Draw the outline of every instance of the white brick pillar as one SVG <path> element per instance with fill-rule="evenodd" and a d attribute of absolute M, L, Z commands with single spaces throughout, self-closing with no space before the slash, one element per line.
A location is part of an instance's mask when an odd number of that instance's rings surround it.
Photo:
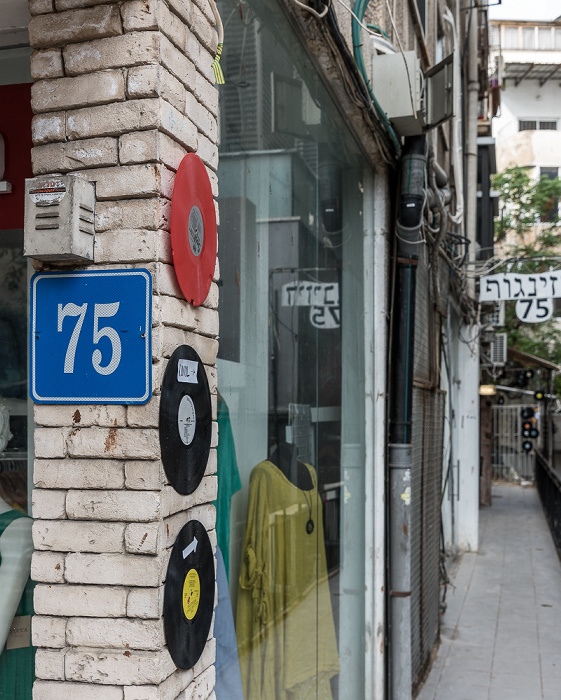
<path fill-rule="evenodd" d="M 97 183 L 95 264 L 104 267 L 147 267 L 153 276 L 153 398 L 143 406 L 63 405 L 35 405 L 35 455 L 33 504 L 35 552 L 31 571 L 36 584 L 33 642 L 38 646 L 34 700 L 164 700 L 213 697 L 215 644 L 212 636 L 194 670 L 177 671 L 166 648 L 162 618 L 163 588 L 169 552 L 182 525 L 192 517 L 201 521 L 214 538 L 216 482 L 216 423 L 206 474 L 194 495 L 181 496 L 167 483 L 160 459 L 158 420 L 161 380 L 169 357 L 180 343 L 194 346 L 206 366 L 216 418 L 216 357 L 218 342 L 218 288 L 214 281 L 204 306 L 191 308 L 180 293 L 172 263 L 169 227 L 171 195 L 175 171 L 186 152 L 197 152 L 205 164 L 217 196 L 217 97 L 211 65 L 217 40 L 209 0 L 128 0 L 107 5 L 93 0 L 30 0 L 32 57 L 33 163 L 34 174 L 78 172 Z"/>

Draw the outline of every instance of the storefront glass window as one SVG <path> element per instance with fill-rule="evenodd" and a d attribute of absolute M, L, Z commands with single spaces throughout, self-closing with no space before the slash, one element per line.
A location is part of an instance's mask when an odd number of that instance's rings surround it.
<path fill-rule="evenodd" d="M 223 62 L 226 81 L 220 96 L 219 234 L 220 284 L 220 346 L 218 366 L 219 418 L 217 533 L 227 572 L 235 622 L 243 691 L 229 688 L 227 697 L 249 700 L 357 699 L 364 696 L 365 621 L 364 432 L 364 362 L 363 221 L 365 164 L 340 115 L 280 8 L 275 3 L 219 2 L 225 28 Z M 217 661 L 218 685 L 224 669 Z"/>
<path fill-rule="evenodd" d="M 30 579 L 30 566 L 32 550 L 30 499 L 32 455 L 28 447 L 31 442 L 27 374 L 28 262 L 23 256 L 23 197 L 24 179 L 31 176 L 31 128 L 30 85 L 14 83 L 14 77 L 29 79 L 29 50 L 0 50 L 0 131 L 3 147 L 0 204 L 0 516 L 0 697 L 12 700 L 31 700 L 34 675 L 34 649 L 31 645 L 31 617 L 33 613 L 33 585 Z"/>

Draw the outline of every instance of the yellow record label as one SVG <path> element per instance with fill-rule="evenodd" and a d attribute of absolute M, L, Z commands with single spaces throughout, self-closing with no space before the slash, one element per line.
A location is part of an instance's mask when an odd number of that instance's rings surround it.
<path fill-rule="evenodd" d="M 195 616 L 198 610 L 200 599 L 200 581 L 198 573 L 195 569 L 190 569 L 185 578 L 183 589 L 183 609 L 185 616 L 188 620 L 192 620 Z"/>

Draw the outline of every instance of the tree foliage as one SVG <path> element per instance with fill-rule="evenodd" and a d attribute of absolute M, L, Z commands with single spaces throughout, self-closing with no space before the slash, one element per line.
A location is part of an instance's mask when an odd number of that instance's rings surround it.
<path fill-rule="evenodd" d="M 561 254 L 561 250 L 558 246 L 559 223 L 558 204 L 561 193 L 561 181 L 558 177 L 554 179 L 543 176 L 536 180 L 531 178 L 527 168 L 511 167 L 493 177 L 493 186 L 500 192 L 501 208 L 500 216 L 495 219 L 495 237 L 498 242 L 510 241 L 508 254 L 517 257 L 531 257 L 541 254 Z M 529 241 L 528 236 L 532 233 L 536 226 L 540 226 L 536 237 Z"/>
<path fill-rule="evenodd" d="M 495 239 L 500 243 L 505 262 L 496 272 L 536 273 L 561 268 L 561 224 L 558 211 L 561 194 L 561 182 L 559 178 L 549 179 L 546 175 L 536 180 L 531 177 L 527 168 L 512 167 L 494 176 L 493 185 L 500 193 L 501 209 L 500 216 L 495 219 Z M 549 321 L 536 324 L 524 323 L 515 316 L 515 302 L 507 302 L 505 321 L 509 347 L 528 353 L 561 365 L 561 319 L 555 317 Z M 561 396 L 561 376 L 556 379 L 556 393 Z"/>

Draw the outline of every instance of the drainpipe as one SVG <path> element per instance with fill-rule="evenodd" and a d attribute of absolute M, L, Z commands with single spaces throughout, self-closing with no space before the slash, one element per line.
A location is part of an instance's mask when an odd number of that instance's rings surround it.
<path fill-rule="evenodd" d="M 391 700 L 410 700 L 412 691 L 411 648 L 411 544 L 410 539 L 411 517 L 411 480 L 412 458 L 411 445 L 416 275 L 421 237 L 422 211 L 425 193 L 426 141 L 424 136 L 405 139 L 401 164 L 401 189 L 397 227 L 397 260 L 395 280 L 391 365 L 391 393 L 389 463 L 389 521 L 391 658 L 390 662 Z"/>
<path fill-rule="evenodd" d="M 456 28 L 457 24 L 451 11 L 445 7 L 443 18 L 447 23 L 451 33 L 453 49 L 453 79 L 454 87 L 453 100 L 454 104 L 451 128 L 451 161 L 454 177 L 456 202 L 455 202 L 455 215 L 449 215 L 450 220 L 459 226 L 463 224 L 464 206 L 463 140 L 461 136 L 462 132 L 462 89 L 460 48 Z M 459 16 L 459 7 L 455 11 Z"/>
<path fill-rule="evenodd" d="M 467 95 L 467 102 L 466 157 L 466 235 L 470 242 L 470 262 L 475 262 L 476 250 L 477 185 L 477 133 L 479 84 L 478 79 L 478 11 L 475 4 L 470 11 L 470 16 L 468 20 L 469 33 L 468 38 Z M 471 297 L 475 297 L 475 279 L 468 279 L 468 291 Z"/>

